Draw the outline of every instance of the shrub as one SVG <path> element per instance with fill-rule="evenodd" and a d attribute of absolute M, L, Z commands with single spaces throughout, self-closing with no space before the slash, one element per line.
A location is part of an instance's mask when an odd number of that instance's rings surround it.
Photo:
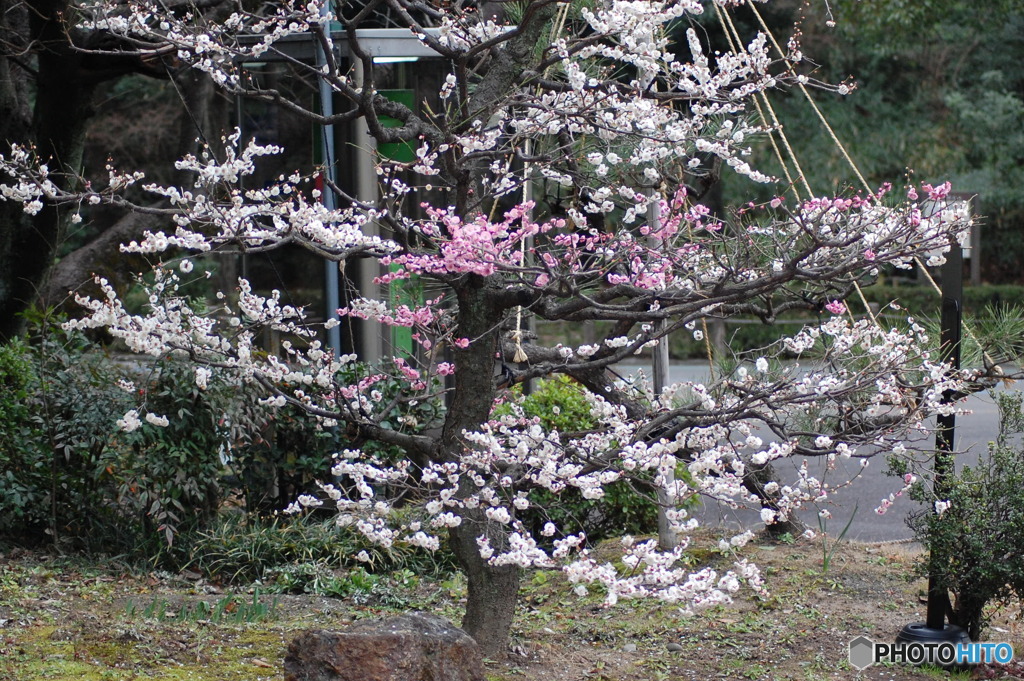
<path fill-rule="evenodd" d="M 315 481 L 328 475 L 333 454 L 343 448 L 365 446 L 388 460 L 404 455 L 399 449 L 353 441 L 343 429 L 322 428 L 313 418 L 290 406 L 270 412 L 258 405 L 259 394 L 211 381 L 209 390 L 197 387 L 192 368 L 171 357 L 147 363 L 121 363 L 98 349 L 82 333 L 64 331 L 60 317 L 36 311 L 30 317 L 30 335 L 0 347 L 0 533 L 20 543 L 46 538 L 67 548 L 125 553 L 173 568 L 191 559 L 193 541 L 210 542 L 209 529 L 231 491 L 238 489 L 251 513 L 271 515 L 301 495 L 315 490 Z M 418 404 L 398 404 L 391 418 L 414 430 L 436 426 L 444 411 L 440 400 L 424 400 Z M 134 408 L 142 424 L 128 433 L 115 424 Z M 255 559 L 255 563 L 291 562 L 298 559 L 284 551 L 284 555 Z M 398 387 L 385 381 L 376 386 L 387 394 L 397 393 Z M 145 420 L 145 414 L 168 418 L 164 427 Z M 292 541 L 297 530 L 280 528 L 283 542 Z M 265 528 L 255 519 L 257 530 L 247 536 L 254 541 Z"/>
<path fill-rule="evenodd" d="M 593 541 L 625 534 L 648 534 L 657 530 L 657 507 L 646 498 L 643 480 L 633 481 L 623 479 L 604 487 L 605 496 L 597 500 L 586 500 L 578 489 L 569 487 L 556 494 L 543 488 L 530 491 L 531 506 L 520 519 L 538 536 L 545 522 L 551 521 L 568 532 L 583 531 Z M 561 376 L 537 382 L 536 389 L 522 399 L 521 407 L 526 416 L 539 418 L 543 429 L 566 433 L 587 431 L 596 427 L 584 390 L 568 377 Z"/>
<path fill-rule="evenodd" d="M 143 538 L 150 543 L 159 536 L 169 547 L 178 533 L 202 528 L 214 517 L 222 503 L 223 493 L 220 483 L 224 470 L 221 454 L 224 449 L 226 433 L 221 426 L 224 400 L 231 399 L 230 394 L 207 393 L 196 386 L 192 371 L 177 360 L 165 359 L 149 367 L 147 373 L 137 379 L 138 402 L 148 413 L 167 417 L 167 426 L 160 426 L 145 421 L 132 433 L 115 433 L 115 459 L 109 462 L 107 471 L 116 483 L 115 497 L 119 513 L 127 517 L 127 526 L 138 526 Z M 159 553 L 159 546 L 150 545 L 149 554 Z"/>
<path fill-rule="evenodd" d="M 99 351 L 80 333 L 63 331 L 57 318 L 40 312 L 30 316 L 30 337 L 0 346 L 0 382 L 5 388 L 0 398 L 0 461 L 4 483 L 0 487 L 0 532 L 22 542 L 45 536 L 64 547 L 156 557 L 181 528 L 197 528 L 210 519 L 222 500 L 217 482 L 221 475 L 219 418 L 221 413 L 211 396 L 203 395 L 179 363 L 169 360 L 151 366 L 121 365 Z M 135 432 L 121 432 L 115 423 L 130 409 L 139 408 L 170 417 L 169 426 L 162 428 L 145 421 Z"/>
<path fill-rule="evenodd" d="M 214 580 L 243 584 L 258 581 L 281 584 L 290 580 L 304 584 L 303 576 L 312 578 L 338 568 L 360 569 L 377 575 L 409 569 L 417 574 L 444 574 L 453 569 L 452 557 L 446 552 L 426 553 L 419 549 L 402 544 L 386 548 L 371 543 L 355 530 L 336 526 L 333 519 L 325 521 L 314 516 L 261 518 L 255 514 L 224 514 L 208 529 L 198 533 L 190 548 L 189 565 Z M 356 558 L 362 553 L 364 560 Z"/>
<path fill-rule="evenodd" d="M 315 420 L 291 405 L 278 409 L 271 415 L 253 404 L 244 404 L 232 414 L 231 421 L 237 434 L 232 437 L 226 463 L 232 474 L 231 482 L 240 492 L 247 512 L 268 515 L 281 510 L 299 495 L 313 491 L 315 481 L 328 473 L 333 455 L 342 445 L 343 434 L 334 429 L 321 429 Z M 239 402 L 255 402 L 244 398 Z"/>
<path fill-rule="evenodd" d="M 47 499 L 49 487 L 48 480 L 50 469 L 45 458 L 39 456 L 38 447 L 46 437 L 36 419 L 30 401 L 37 381 L 28 347 L 19 339 L 0 347 L 0 533 L 8 533 L 27 528 L 46 528 L 48 515 Z"/>
<path fill-rule="evenodd" d="M 116 507 L 111 501 L 108 467 L 111 455 L 111 439 L 114 423 L 127 404 L 127 396 L 115 386 L 117 373 L 95 353 L 88 352 L 88 342 L 80 334 L 68 334 L 43 316 L 33 317 L 32 338 L 10 342 L 0 350 L 5 395 L 0 400 L 0 456 L 6 481 L 4 494 L 0 494 L 0 531 L 19 539 L 31 541 L 47 535 L 52 542 L 70 545 L 96 543 L 106 546 L 118 534 L 108 535 L 103 530 Z"/>
<path fill-rule="evenodd" d="M 956 595 L 951 622 L 965 628 L 973 640 L 978 640 L 986 624 L 985 608 L 989 604 L 1024 598 L 1024 494 L 1024 450 L 1019 436 L 1024 433 L 1023 395 L 1019 392 L 995 394 L 1000 413 L 1000 429 L 997 439 L 989 444 L 988 457 L 981 459 L 976 467 L 966 467 L 958 474 L 947 479 L 942 501 L 947 501 L 951 504 L 940 517 L 929 511 L 913 515 L 909 522 L 917 538 L 929 545 L 940 560 L 920 565 L 922 574 L 938 566 L 937 577 L 941 586 Z"/>
<path fill-rule="evenodd" d="M 319 492 L 315 481 L 324 479 L 329 473 L 335 453 L 347 448 L 357 448 L 390 462 L 406 456 L 401 448 L 376 442 L 356 439 L 343 428 L 324 427 L 302 409 L 289 405 L 270 413 L 256 405 L 255 395 L 233 395 L 233 402 L 225 405 L 230 423 L 228 465 L 233 474 L 233 483 L 241 490 L 247 511 L 268 515 L 281 510 L 301 494 Z M 380 391 L 385 403 L 393 401 L 395 406 L 381 423 L 383 427 L 416 432 L 441 426 L 445 404 L 437 395 L 442 387 L 437 382 L 432 388 L 433 397 L 411 402 L 396 400 L 403 386 L 392 377 L 374 383 L 374 390 Z M 338 381 L 343 384 L 355 383 L 365 370 L 365 365 L 352 363 L 339 372 Z M 388 494 L 388 490 L 382 488 L 379 493 Z"/>

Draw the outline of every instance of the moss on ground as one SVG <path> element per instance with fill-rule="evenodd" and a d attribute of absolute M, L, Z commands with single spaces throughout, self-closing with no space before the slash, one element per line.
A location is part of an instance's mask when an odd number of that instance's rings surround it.
<path fill-rule="evenodd" d="M 935 670 L 880 666 L 856 673 L 846 662 L 846 643 L 862 633 L 876 640 L 890 639 L 903 624 L 922 619 L 924 606 L 918 597 L 924 585 L 912 577 L 913 556 L 900 549 L 847 544 L 837 552 L 828 571 L 822 570 L 820 545 L 799 543 L 792 545 L 748 545 L 738 557 L 709 553 L 693 556 L 694 563 L 722 571 L 736 558 L 747 558 L 761 566 L 772 594 L 765 599 L 744 593 L 733 603 L 686 615 L 673 605 L 628 600 L 611 609 L 603 607 L 600 593 L 578 598 L 558 571 L 538 571 L 527 577 L 513 633 L 513 652 L 506 661 L 487 663 L 488 681 L 602 681 L 636 681 L 726 679 L 781 681 L 861 680 L 920 681 L 937 678 Z M 239 622 L 196 615 L 253 602 L 252 592 L 233 594 L 201 580 L 166 574 L 138 574 L 95 566 L 70 565 L 52 557 L 36 554 L 0 562 L 0 681 L 133 681 L 250 681 L 283 679 L 283 657 L 289 641 L 302 629 L 342 627 L 348 622 L 419 608 L 457 620 L 465 594 L 465 581 L 457 576 L 439 581 L 424 579 L 382 580 L 370 591 L 338 599 L 309 594 L 256 597 L 262 603 L 278 602 L 270 614 Z M 1024 649 L 1024 631 L 1017 619 L 1019 603 L 995 614 L 996 636 Z M 994 670 L 992 678 L 1012 678 L 1017 668 Z"/>

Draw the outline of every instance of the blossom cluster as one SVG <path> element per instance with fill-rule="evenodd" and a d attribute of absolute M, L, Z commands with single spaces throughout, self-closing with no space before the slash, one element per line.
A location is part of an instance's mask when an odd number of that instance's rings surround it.
<path fill-rule="evenodd" d="M 301 186 L 303 178 L 296 173 L 288 177 L 280 177 L 271 185 L 254 189 L 242 189 L 242 181 L 254 174 L 258 157 L 282 153 L 281 147 L 259 144 L 253 139 L 240 148 L 240 131 L 224 138 L 225 152 L 218 160 L 207 146 L 201 157 L 188 156 L 178 161 L 175 168 L 194 174 L 194 186 L 189 189 L 151 184 L 144 187 L 147 191 L 165 198 L 176 208 L 174 234 L 147 233 L 141 242 L 132 241 L 122 247 L 127 252 L 158 253 L 173 247 L 204 251 L 224 246 L 240 247 L 250 251 L 271 248 L 290 243 L 296 243 L 339 258 L 364 252 L 379 254 L 394 252 L 398 245 L 377 236 L 366 234 L 366 227 L 374 218 L 374 213 L 353 206 L 331 211 L 322 201 L 308 199 Z"/>

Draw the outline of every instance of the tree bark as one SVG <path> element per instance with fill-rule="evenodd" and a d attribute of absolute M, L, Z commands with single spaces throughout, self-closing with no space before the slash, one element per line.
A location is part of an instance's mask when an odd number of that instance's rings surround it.
<path fill-rule="evenodd" d="M 0 132 L 0 141 L 6 147 L 11 142 L 25 139 L 31 123 L 31 97 L 27 71 L 16 57 L 0 52 Z M 4 35 L 4 40 L 13 41 L 14 36 L 28 35 L 28 13 L 25 3 L 14 0 L 0 0 L 0 34 Z M 25 45 L 11 45 L 16 49 Z"/>
<path fill-rule="evenodd" d="M 26 4 L 9 0 L 0 0 L 0 34 L 4 34 L 4 40 L 11 42 L 10 48 L 0 53 L 0 153 L 7 154 L 12 143 L 24 143 L 33 141 L 30 84 L 25 62 L 30 56 L 26 54 L 16 55 L 27 47 L 30 37 L 28 8 Z M 13 275 L 21 258 L 17 236 L 30 227 L 28 217 L 18 202 L 0 201 L 0 343 L 19 333 L 21 321 L 16 315 L 22 310 L 16 302 L 16 280 Z M 15 42 L 19 36 L 24 38 L 20 45 Z M 1 176 L 0 181 L 9 179 Z"/>
<path fill-rule="evenodd" d="M 487 536 L 496 550 L 505 548 L 505 528 L 487 521 L 480 511 L 462 513 L 462 525 L 452 529 L 451 536 L 455 554 L 467 578 L 468 588 L 466 608 L 461 626 L 479 645 L 485 657 L 496 659 L 504 658 L 508 650 L 510 633 L 516 607 L 520 582 L 520 569 L 513 565 L 493 566 L 481 557 L 477 540 L 479 536 Z"/>
<path fill-rule="evenodd" d="M 72 49 L 64 22 L 70 7 L 63 0 L 37 0 L 32 3 L 27 29 L 31 43 L 38 46 L 35 103 L 31 129 L 11 130 L 7 142 L 34 143 L 41 162 L 48 165 L 52 173 L 76 173 L 80 168 L 84 146 L 85 124 L 89 115 L 93 85 L 81 74 L 79 57 Z M 0 218 L 3 237 L 0 241 L 0 261 L 5 265 L 0 293 L 0 341 L 21 333 L 22 323 L 19 314 L 36 301 L 52 265 L 56 250 L 64 232 L 64 217 L 57 207 L 48 204 L 34 216 L 26 216 L 19 205 L 7 202 Z M 52 174 L 56 184 L 66 184 L 66 180 Z"/>
<path fill-rule="evenodd" d="M 98 83 L 132 73 L 165 77 L 162 63 L 149 64 L 130 54 L 118 54 L 123 47 L 112 35 L 99 32 L 76 37 L 110 53 L 99 55 L 85 55 L 76 49 L 70 25 L 74 14 L 68 0 L 33 0 L 22 5 L 0 0 L 0 30 L 5 36 L 0 47 L 0 138 L 5 146 L 14 143 L 34 146 L 40 162 L 48 165 L 51 180 L 63 189 L 73 189 L 81 170 L 88 120 L 91 116 L 94 90 Z M 24 326 L 20 314 L 38 301 L 45 288 L 59 245 L 65 236 L 69 212 L 47 203 L 35 216 L 25 214 L 20 203 L 0 201 L 0 343 L 19 334 Z M 31 89 L 25 83 L 34 79 L 34 107 L 28 116 Z"/>
<path fill-rule="evenodd" d="M 442 432 L 441 455 L 446 461 L 459 460 L 466 446 L 461 433 L 476 430 L 488 419 L 496 393 L 495 357 L 504 309 L 488 289 L 487 279 L 469 274 L 456 288 L 459 321 L 457 336 L 471 341 L 467 348 L 454 347 L 453 356 L 456 365 L 454 394 Z M 517 566 L 493 566 L 480 556 L 477 537 L 487 536 L 496 552 L 503 550 L 507 543 L 507 527 L 487 520 L 481 509 L 465 509 L 460 512 L 462 524 L 450 532 L 456 556 L 467 577 L 468 585 L 467 607 L 461 627 L 476 640 L 487 657 L 499 659 L 506 655 L 519 586 L 520 570 Z M 464 475 L 458 495 L 464 500 L 476 491 L 476 486 Z"/>
<path fill-rule="evenodd" d="M 765 486 L 770 482 L 778 480 L 773 466 L 769 463 L 759 465 L 748 463 L 743 480 L 743 484 L 746 489 L 760 499 L 762 507 L 772 510 L 778 513 L 780 509 L 777 502 L 779 493 L 771 494 L 766 491 Z M 785 520 L 767 524 L 764 531 L 767 536 L 774 539 L 780 538 L 787 534 L 797 538 L 807 529 L 794 512 L 790 512 Z"/>
<path fill-rule="evenodd" d="M 67 255 L 56 264 L 40 295 L 41 303 L 49 307 L 62 307 L 69 299 L 70 294 L 82 290 L 84 284 L 89 294 L 96 295 L 99 289 L 94 289 L 89 285 L 95 275 L 103 276 L 116 285 L 129 283 L 122 280 L 125 260 L 118 247 L 121 243 L 140 237 L 145 230 L 157 230 L 167 219 L 159 215 L 143 213 L 129 213 L 87 244 Z"/>
<path fill-rule="evenodd" d="M 127 257 L 119 251 L 120 244 L 141 237 L 144 231 L 166 230 L 172 224 L 167 216 L 150 213 L 129 212 L 86 244 L 67 255 L 54 265 L 50 274 L 42 289 L 40 297 L 42 305 L 60 307 L 68 302 L 69 292 L 81 290 L 95 296 L 100 290 L 91 286 L 91 279 L 97 275 L 104 277 L 119 289 L 131 284 L 127 273 L 146 269 L 146 260 L 138 256 Z M 191 70 L 175 76 L 184 99 L 184 110 L 178 118 L 176 157 L 199 153 L 197 137 L 210 131 L 226 130 L 228 116 L 223 100 L 217 97 L 212 81 L 203 74 Z M 226 255 L 218 271 L 221 289 L 230 290 L 238 283 L 234 255 Z M 186 171 L 177 171 L 173 182 L 181 186 L 188 186 L 194 177 Z"/>

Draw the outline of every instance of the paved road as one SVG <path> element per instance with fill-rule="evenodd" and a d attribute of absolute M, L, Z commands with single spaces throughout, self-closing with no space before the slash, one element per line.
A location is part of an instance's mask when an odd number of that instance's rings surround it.
<path fill-rule="evenodd" d="M 831 535 L 838 534 L 853 514 L 853 520 L 846 538 L 859 541 L 886 541 L 910 538 L 912 534 L 905 521 L 909 513 L 921 507 L 903 497 L 883 515 L 876 514 L 874 510 L 882 499 L 902 487 L 902 480 L 885 475 L 886 464 L 883 458 L 874 458 L 870 463 L 864 474 L 851 486 L 837 492 L 828 507 L 833 516 L 826 528 Z M 964 453 L 957 455 L 957 466 L 977 463 L 979 453 L 984 453 L 988 442 L 994 438 L 997 431 L 998 418 L 994 400 L 987 392 L 970 397 L 966 406 L 973 413 L 957 418 L 955 437 L 957 449 Z M 702 514 L 705 521 L 757 528 L 761 526 L 757 513 L 731 510 L 707 504 Z M 673 382 L 707 379 L 708 369 L 705 363 L 678 363 L 671 366 L 669 379 Z M 775 463 L 780 477 L 786 480 L 795 480 L 794 471 L 801 461 L 792 460 Z M 846 480 L 859 469 L 859 461 L 849 461 L 847 468 L 848 473 L 845 478 L 835 477 L 835 481 Z M 806 511 L 800 517 L 813 528 L 817 530 L 817 520 L 814 513 Z M 812 470 L 818 465 L 816 477 L 820 477 L 821 464 L 812 460 L 809 464 Z M 841 476 L 845 472 L 841 469 L 831 475 Z M 641 368 L 637 365 L 623 369 Z"/>

